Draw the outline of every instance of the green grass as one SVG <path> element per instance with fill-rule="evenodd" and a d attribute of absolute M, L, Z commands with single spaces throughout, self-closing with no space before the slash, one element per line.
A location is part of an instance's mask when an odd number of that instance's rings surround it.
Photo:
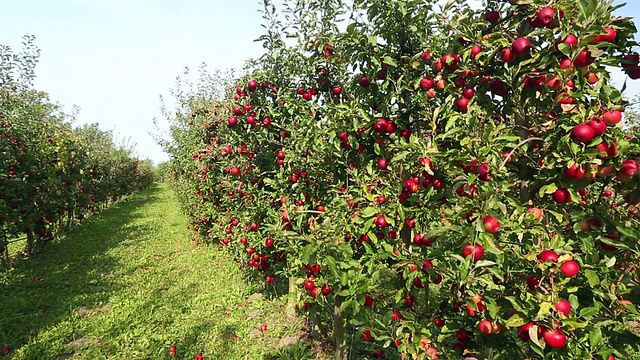
<path fill-rule="evenodd" d="M 177 359 L 191 359 L 200 352 L 207 359 L 259 359 L 275 353 L 280 338 L 299 335 L 302 321 L 285 317 L 284 302 L 263 297 L 244 280 L 244 276 L 235 263 L 217 246 L 196 245 L 186 228 L 187 220 L 180 212 L 174 195 L 165 185 L 157 184 L 151 188 L 135 195 L 90 218 L 47 246 L 42 254 L 18 261 L 14 268 L 0 274 L 0 347 L 9 346 L 11 359 L 166 359 L 170 346 L 177 346 Z M 261 323 L 268 326 L 266 333 L 259 330 Z"/>

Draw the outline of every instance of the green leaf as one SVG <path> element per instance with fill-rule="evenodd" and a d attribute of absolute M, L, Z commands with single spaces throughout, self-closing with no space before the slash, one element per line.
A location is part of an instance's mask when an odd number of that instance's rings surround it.
<path fill-rule="evenodd" d="M 552 184 L 545 185 L 540 188 L 538 195 L 541 199 L 545 194 L 551 194 L 557 190 L 558 189 L 556 184 L 554 183 L 550 183 Z"/>
<path fill-rule="evenodd" d="M 633 239 L 639 239 L 640 237 L 640 233 L 628 227 L 621 225 L 616 225 L 616 229 L 623 235 L 629 237 Z"/>
<path fill-rule="evenodd" d="M 553 304 L 549 302 L 543 302 L 540 304 L 540 308 L 536 316 L 536 319 L 540 319 L 544 318 L 549 314 L 550 314 L 552 307 L 553 309 Z"/>
<path fill-rule="evenodd" d="M 379 213 L 379 210 L 373 207 L 367 207 L 360 210 L 360 216 L 362 216 L 364 218 L 369 218 Z"/>
<path fill-rule="evenodd" d="M 392 57 L 388 56 L 384 56 L 383 58 L 383 62 L 387 64 L 392 67 L 396 67 L 397 65 L 397 63 Z"/>
<path fill-rule="evenodd" d="M 579 314 L 582 317 L 590 318 L 591 317 L 598 313 L 599 309 L 594 307 L 588 307 L 582 309 Z"/>
<path fill-rule="evenodd" d="M 593 7 L 590 0 L 578 0 L 577 2 L 577 6 L 579 11 L 578 14 L 580 19 L 582 20 L 586 20 L 593 12 Z"/>
<path fill-rule="evenodd" d="M 391 162 L 393 163 L 397 163 L 404 159 L 408 156 L 409 152 L 407 151 L 402 151 L 394 155 Z"/>
<path fill-rule="evenodd" d="M 487 301 L 486 304 L 486 306 L 489 312 L 489 316 L 494 319 L 497 318 L 498 314 L 499 313 L 501 308 L 493 301 Z"/>
<path fill-rule="evenodd" d="M 601 283 L 600 282 L 598 275 L 594 270 L 588 269 L 586 270 L 585 271 L 585 276 L 587 277 L 590 287 L 592 287 L 592 288 L 597 286 Z"/>
<path fill-rule="evenodd" d="M 475 267 L 478 268 L 483 267 L 487 267 L 492 266 L 496 264 L 494 261 L 486 260 L 481 260 L 476 263 L 475 262 Z"/>
<path fill-rule="evenodd" d="M 600 344 L 602 340 L 602 332 L 600 327 L 596 327 L 591 331 L 589 339 L 589 343 L 592 350 L 593 351 L 595 351 Z"/>
<path fill-rule="evenodd" d="M 584 322 L 580 322 L 576 319 L 572 318 L 570 319 L 566 319 L 562 320 L 562 323 L 567 326 L 574 328 L 584 328 L 588 326 L 589 324 L 590 323 L 586 321 Z"/>
<path fill-rule="evenodd" d="M 610 268 L 614 266 L 616 262 L 616 258 L 617 257 L 613 256 L 607 260 L 606 264 L 605 264 L 607 268 Z"/>
<path fill-rule="evenodd" d="M 539 339 L 538 338 L 538 325 L 533 325 L 528 331 L 531 341 L 535 344 L 542 349 L 544 349 L 544 345 L 540 343 Z"/>
<path fill-rule="evenodd" d="M 520 315 L 516 313 L 508 319 L 505 325 L 508 328 L 512 328 L 521 326 L 525 324 L 526 322 Z"/>
<path fill-rule="evenodd" d="M 451 231 L 458 231 L 460 227 L 454 226 L 441 226 L 434 229 L 429 230 L 425 236 L 426 237 L 437 237 Z"/>

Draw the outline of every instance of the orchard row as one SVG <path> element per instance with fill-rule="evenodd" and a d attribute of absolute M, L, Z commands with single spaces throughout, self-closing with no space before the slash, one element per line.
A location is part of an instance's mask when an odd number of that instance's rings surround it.
<path fill-rule="evenodd" d="M 49 100 L 47 94 L 32 89 L 33 69 L 37 60 L 37 50 L 33 47 L 33 37 L 28 37 L 22 56 L 14 56 L 8 47 L 2 47 L 2 60 L 0 92 L 0 188 L 0 254 L 3 264 L 8 261 L 8 244 L 14 240 L 26 236 L 25 253 L 33 253 L 46 242 L 52 240 L 56 232 L 65 228 L 126 195 L 149 186 L 154 179 L 151 164 L 133 158 L 130 151 L 116 145 L 111 133 L 100 130 L 96 124 L 72 128 L 70 116 L 65 114 Z"/>
<path fill-rule="evenodd" d="M 336 0 L 302 3 L 281 12 L 267 0 L 264 12 L 268 33 L 260 38 L 267 52 L 247 69 L 248 74 L 234 82 L 203 82 L 196 90 L 180 89 L 177 115 L 172 119 L 174 184 L 190 217 L 195 237 L 221 243 L 267 284 L 284 279 L 299 311 L 307 313 L 313 334 L 333 337 L 338 359 L 405 355 L 417 359 L 456 358 L 560 359 L 625 357 L 639 342 L 628 324 L 638 320 L 639 260 L 640 143 L 622 120 L 626 102 L 610 81 L 610 68 L 622 69 L 634 80 L 640 73 L 637 53 L 633 53 L 635 26 L 628 18 L 612 16 L 612 5 L 598 1 L 488 1 L 488 8 L 474 11 L 463 1 L 451 1 L 441 8 L 418 1 L 356 0 L 352 6 Z"/>

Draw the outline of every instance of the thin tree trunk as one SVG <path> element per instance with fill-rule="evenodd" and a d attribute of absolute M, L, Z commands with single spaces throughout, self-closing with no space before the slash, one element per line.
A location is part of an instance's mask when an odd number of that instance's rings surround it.
<path fill-rule="evenodd" d="M 26 254 L 31 255 L 35 252 L 35 242 L 34 244 L 35 239 L 32 231 L 28 229 L 26 233 L 27 241 L 25 249 Z"/>
<path fill-rule="evenodd" d="M 336 296 L 335 300 L 334 311 L 334 317 L 333 321 L 335 344 L 336 348 L 335 357 L 336 360 L 348 360 L 348 348 L 346 339 L 345 328 L 345 321 L 341 311 L 342 298 Z"/>
<path fill-rule="evenodd" d="M 297 295 L 297 288 L 295 282 L 295 277 L 292 276 L 288 278 L 288 287 L 287 302 L 286 311 L 287 315 L 294 316 L 296 311 Z"/>

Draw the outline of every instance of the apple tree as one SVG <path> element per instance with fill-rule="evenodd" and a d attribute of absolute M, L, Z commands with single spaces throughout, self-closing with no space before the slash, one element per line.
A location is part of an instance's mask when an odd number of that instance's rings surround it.
<path fill-rule="evenodd" d="M 350 338 L 356 335 L 372 345 L 359 349 L 367 356 L 378 357 L 382 346 L 414 358 L 616 358 L 636 349 L 637 339 L 638 264 L 639 140 L 624 128 L 622 119 L 626 104 L 619 90 L 610 85 L 610 69 L 622 67 L 633 80 L 638 70 L 638 56 L 633 53 L 635 26 L 628 18 L 614 16 L 612 3 L 595 1 L 488 1 L 478 10 L 459 0 L 440 5 L 414 1 L 357 0 L 350 4 L 327 0 L 276 6 L 265 0 L 266 33 L 262 38 L 266 51 L 234 85 L 227 79 L 206 80 L 195 93 L 178 93 L 180 107 L 173 129 L 172 151 L 178 188 L 192 217 L 192 227 L 201 235 L 230 245 L 240 262 L 260 271 L 268 283 L 280 276 L 290 278 L 290 291 L 318 330 L 336 338 L 336 358 L 348 358 Z"/>

